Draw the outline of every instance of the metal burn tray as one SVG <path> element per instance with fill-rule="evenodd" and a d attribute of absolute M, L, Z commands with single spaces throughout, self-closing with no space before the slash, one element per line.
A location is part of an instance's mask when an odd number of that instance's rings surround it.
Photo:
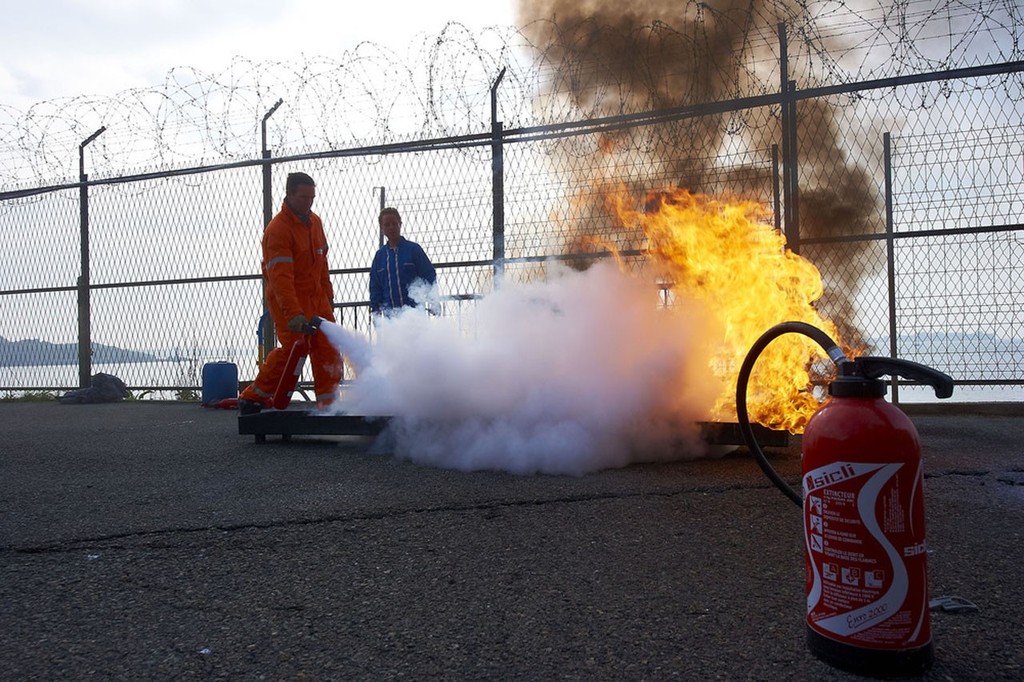
<path fill-rule="evenodd" d="M 701 422 L 700 425 L 703 439 L 706 443 L 714 445 L 745 445 L 739 424 L 734 422 Z M 758 444 L 763 447 L 787 447 L 789 443 L 789 433 L 785 431 L 773 430 L 753 423 L 750 428 Z"/>
<path fill-rule="evenodd" d="M 267 435 L 280 435 L 285 442 L 295 435 L 366 436 L 377 436 L 387 427 L 392 417 L 382 416 L 374 417 L 351 415 L 320 415 L 300 410 L 269 410 L 260 413 L 238 416 L 239 435 L 253 435 L 256 443 L 265 443 Z M 704 441 L 713 445 L 745 445 L 738 423 L 723 422 L 702 422 L 700 425 Z M 772 430 L 756 425 L 751 426 L 758 443 L 763 447 L 786 447 L 789 443 L 789 432 Z"/>
<path fill-rule="evenodd" d="M 307 411 L 291 410 L 270 410 L 262 412 L 238 417 L 239 435 L 253 435 L 257 443 L 265 443 L 267 435 L 280 435 L 286 442 L 294 435 L 376 436 L 386 428 L 391 417 L 371 417 L 347 415 L 318 415 Z"/>

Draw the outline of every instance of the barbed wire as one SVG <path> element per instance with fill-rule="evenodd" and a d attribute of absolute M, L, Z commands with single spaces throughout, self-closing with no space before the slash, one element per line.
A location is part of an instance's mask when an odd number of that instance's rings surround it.
<path fill-rule="evenodd" d="M 486 132 L 490 129 L 490 91 L 499 72 L 506 70 L 498 92 L 499 116 L 506 127 L 521 127 L 776 92 L 781 81 L 779 25 L 785 25 L 790 75 L 802 88 L 1023 59 L 1024 13 L 1017 0 L 754 0 L 621 3 L 617 0 L 588 2 L 585 14 L 570 0 L 524 0 L 518 11 L 522 27 L 495 27 L 475 32 L 454 21 L 434 35 L 420 35 L 402 51 L 367 41 L 339 56 L 311 56 L 298 61 L 261 61 L 238 56 L 217 73 L 185 65 L 169 70 L 162 84 L 100 96 L 80 96 L 43 101 L 24 111 L 0 104 L 0 190 L 77 181 L 79 144 L 102 126 L 107 131 L 88 147 L 88 171 L 93 178 L 114 177 L 146 169 L 165 169 L 258 158 L 261 144 L 261 120 L 279 99 L 285 104 L 267 122 L 267 143 L 276 156 Z M 922 89 L 903 106 L 925 108 L 955 87 L 1005 87 L 998 79 L 979 86 L 950 84 L 945 93 Z"/>

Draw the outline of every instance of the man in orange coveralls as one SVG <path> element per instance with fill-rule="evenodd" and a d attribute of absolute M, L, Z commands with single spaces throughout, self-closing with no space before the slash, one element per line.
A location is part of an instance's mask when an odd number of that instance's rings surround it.
<path fill-rule="evenodd" d="M 286 195 L 281 209 L 265 228 L 262 243 L 263 260 L 262 266 L 266 287 L 266 302 L 281 345 L 269 353 L 256 378 L 240 395 L 239 408 L 241 414 L 252 414 L 270 406 L 293 344 L 298 340 L 312 317 L 316 316 L 333 322 L 333 288 L 329 278 L 327 258 L 328 246 L 321 220 L 311 209 L 315 196 L 315 183 L 309 175 L 297 171 L 287 176 Z M 318 409 L 332 403 L 342 375 L 342 364 L 339 354 L 322 333 L 314 333 L 309 337 L 311 366 Z"/>

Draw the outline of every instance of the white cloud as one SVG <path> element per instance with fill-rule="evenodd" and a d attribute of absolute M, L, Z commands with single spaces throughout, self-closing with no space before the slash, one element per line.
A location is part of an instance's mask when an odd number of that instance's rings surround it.
<path fill-rule="evenodd" d="M 384 45 L 401 54 L 416 34 L 438 32 L 451 20 L 475 28 L 513 23 L 511 2 L 489 3 L 474 0 L 445 0 L 430 4 L 417 0 L 396 0 L 384 4 L 307 0 L 288 2 L 265 0 L 163 0 L 143 3 L 132 0 L 46 0 L 25 4 L 5 16 L 5 36 L 0 46 L 0 103 L 23 110 L 42 100 L 83 95 L 112 95 L 127 89 L 159 87 L 170 69 L 189 66 L 208 74 L 224 71 L 236 55 L 252 60 L 295 61 L 318 55 L 337 57 L 364 40 Z"/>
<path fill-rule="evenodd" d="M 336 407 L 350 414 L 395 416 L 391 431 L 395 453 L 416 461 L 461 470 L 497 469 L 517 473 L 580 474 L 635 462 L 699 456 L 705 453 L 696 438 L 696 421 L 706 419 L 723 385 L 711 375 L 709 358 L 714 323 L 701 304 L 680 300 L 676 309 L 657 309 L 657 293 L 650 283 L 622 272 L 608 260 L 580 273 L 548 264 L 548 278 L 528 285 L 507 284 L 479 301 L 470 336 L 463 333 L 453 317 L 431 318 L 420 310 L 408 309 L 398 316 L 380 321 L 374 345 L 327 325 L 322 328 L 339 350 L 358 365 L 357 377 Z"/>

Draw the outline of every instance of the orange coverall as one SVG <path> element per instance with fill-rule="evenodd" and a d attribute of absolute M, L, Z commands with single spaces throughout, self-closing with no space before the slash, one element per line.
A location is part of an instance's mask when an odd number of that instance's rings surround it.
<path fill-rule="evenodd" d="M 277 336 L 281 344 L 269 353 L 254 382 L 241 393 L 240 398 L 269 405 L 280 380 L 292 346 L 302 335 L 287 330 L 287 322 L 300 313 L 308 319 L 317 316 L 329 321 L 335 321 L 332 308 L 333 289 L 329 276 L 327 258 L 328 245 L 320 218 L 310 211 L 308 224 L 302 222 L 285 202 L 279 212 L 265 228 L 262 243 L 263 260 L 262 268 L 266 286 L 266 303 L 274 323 Z M 310 357 L 317 403 L 323 406 L 332 401 L 342 376 L 342 365 L 340 355 L 321 332 L 310 336 Z"/>

